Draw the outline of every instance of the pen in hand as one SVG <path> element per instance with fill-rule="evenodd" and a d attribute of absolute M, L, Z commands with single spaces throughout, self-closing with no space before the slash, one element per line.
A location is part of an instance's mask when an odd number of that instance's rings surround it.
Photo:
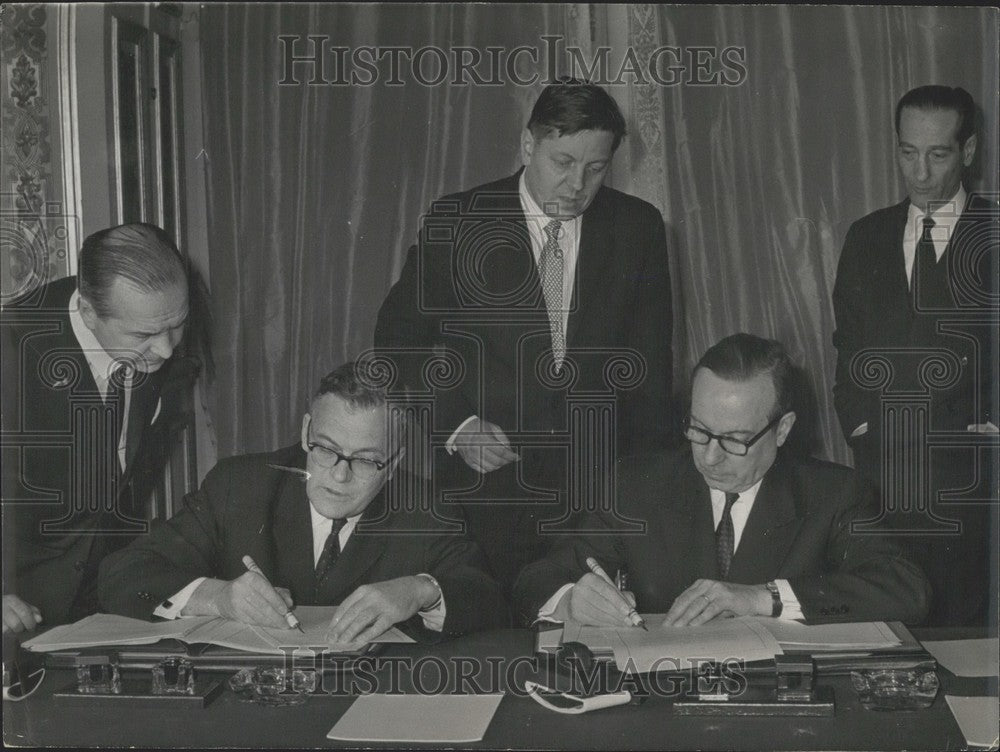
<path fill-rule="evenodd" d="M 267 581 L 266 576 L 253 559 L 249 555 L 245 555 L 241 560 L 247 570 L 259 575 Z M 300 623 L 296 616 L 289 610 L 284 615 L 287 623 L 290 628 L 297 629 L 304 634 Z"/>
<path fill-rule="evenodd" d="M 586 563 L 591 572 L 604 580 L 613 587 L 620 590 L 603 569 L 593 557 L 587 557 Z M 635 608 L 630 606 L 630 611 L 627 615 L 633 626 L 641 627 L 644 631 L 649 631 L 643 618 L 637 612 Z"/>

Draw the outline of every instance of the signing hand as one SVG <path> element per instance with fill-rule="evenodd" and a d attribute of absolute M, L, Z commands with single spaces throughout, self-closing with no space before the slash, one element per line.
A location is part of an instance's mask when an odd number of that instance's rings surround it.
<path fill-rule="evenodd" d="M 2 630 L 4 634 L 11 632 L 16 633 L 33 630 L 42 620 L 42 615 L 38 608 L 15 595 L 3 595 L 3 626 Z"/>
<path fill-rule="evenodd" d="M 569 598 L 568 613 L 571 620 L 587 625 L 598 626 L 631 626 L 630 613 L 635 606 L 635 599 L 632 593 L 620 591 L 597 574 L 589 572 L 577 581 L 568 593 Z"/>
<path fill-rule="evenodd" d="M 340 645 L 364 644 L 378 636 L 395 624 L 409 618 L 422 609 L 432 606 L 440 598 L 440 591 L 425 577 L 407 576 L 391 580 L 360 586 L 339 605 L 334 612 L 327 634 L 328 643 Z"/>
<path fill-rule="evenodd" d="M 289 591 L 283 588 L 274 588 L 263 575 L 248 571 L 236 579 L 229 581 L 206 579 L 194 592 L 182 612 L 183 615 L 219 615 L 239 622 L 272 628 L 289 629 L 284 614 L 295 605 Z"/>
<path fill-rule="evenodd" d="M 510 448 L 510 442 L 500 427 L 477 417 L 469 421 L 459 432 L 455 439 L 454 446 L 468 466 L 482 474 L 493 471 L 510 463 L 520 460 L 520 456 Z"/>
<path fill-rule="evenodd" d="M 772 608 L 772 596 L 764 585 L 746 585 L 703 579 L 699 579 L 676 598 L 665 618 L 662 626 L 698 626 L 716 617 L 729 617 L 749 615 L 770 615 Z"/>

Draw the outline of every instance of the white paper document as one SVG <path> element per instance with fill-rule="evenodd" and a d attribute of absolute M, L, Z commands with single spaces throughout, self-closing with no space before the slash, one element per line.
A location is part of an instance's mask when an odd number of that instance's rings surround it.
<path fill-rule="evenodd" d="M 979 697 L 949 696 L 945 698 L 967 742 L 970 747 L 996 748 L 1000 739 L 1000 700 L 995 696 Z"/>
<path fill-rule="evenodd" d="M 659 627 L 665 617 L 664 613 L 643 615 L 649 631 L 636 627 L 606 628 L 584 626 L 574 622 L 567 622 L 564 627 L 563 642 L 577 641 L 583 643 L 595 651 L 612 650 L 618 670 L 642 673 L 653 671 L 687 670 L 705 661 L 732 661 L 747 662 L 770 659 L 783 651 L 777 640 L 754 619 L 744 618 L 722 619 L 697 627 Z"/>
<path fill-rule="evenodd" d="M 141 645 L 152 644 L 164 639 L 174 639 L 188 644 L 205 643 L 252 653 L 276 655 L 286 652 L 281 648 L 322 648 L 335 651 L 352 647 L 327 644 L 325 635 L 335 606 L 300 606 L 294 610 L 303 630 L 262 628 L 212 616 L 183 618 L 157 623 L 110 614 L 94 614 L 72 624 L 57 626 L 23 643 L 24 648 L 37 652 L 47 652 L 91 647 Z M 412 639 L 394 627 L 373 641 L 381 643 L 410 643 Z"/>
<path fill-rule="evenodd" d="M 1000 638 L 983 638 L 979 639 L 937 641 L 926 641 L 922 642 L 925 649 L 933 655 L 938 662 L 956 676 L 965 677 L 987 677 L 1000 675 Z"/>
<path fill-rule="evenodd" d="M 766 618 L 759 618 L 759 623 L 787 650 L 823 651 L 852 650 L 874 650 L 897 647 L 902 644 L 899 638 L 885 622 L 866 622 L 808 625 L 796 621 Z"/>
<path fill-rule="evenodd" d="M 329 739 L 354 742 L 456 744 L 463 744 L 481 741 L 492 718 L 503 698 L 503 694 L 467 695 L 390 695 L 371 694 L 358 697 L 327 735 Z"/>

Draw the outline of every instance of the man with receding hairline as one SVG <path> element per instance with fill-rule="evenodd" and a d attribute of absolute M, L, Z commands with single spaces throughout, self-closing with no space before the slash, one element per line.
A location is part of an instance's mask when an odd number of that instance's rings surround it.
<path fill-rule="evenodd" d="M 792 363 L 780 342 L 740 333 L 721 340 L 703 355 L 692 374 L 691 405 L 684 432 L 688 448 L 625 459 L 617 469 L 618 514 L 598 513 L 584 520 L 580 533 L 557 543 L 550 555 L 524 568 L 515 587 L 515 607 L 527 624 L 539 618 L 595 625 L 629 627 L 629 612 L 665 613 L 664 626 L 698 626 L 716 618 L 760 616 L 815 622 L 883 620 L 919 621 L 926 613 L 930 590 L 922 572 L 888 539 L 871 531 L 857 533 L 852 526 L 875 515 L 870 489 L 850 469 L 830 463 L 784 455 L 781 450 L 795 422 L 791 384 Z M 588 565 L 593 560 L 606 573 L 627 572 L 630 591 L 621 592 Z"/>
<path fill-rule="evenodd" d="M 841 429 L 852 451 L 856 468 L 882 491 L 884 511 L 912 556 L 927 572 L 935 592 L 928 625 L 943 626 L 995 623 L 998 519 L 995 506 L 997 450 L 998 400 L 995 367 L 999 334 L 997 320 L 1000 213 L 995 201 L 968 191 L 962 181 L 978 150 L 973 96 L 960 87 L 929 85 L 909 90 L 895 108 L 896 157 L 908 198 L 857 220 L 849 229 L 839 263 L 833 297 L 836 325 L 833 341 L 838 353 L 833 395 Z M 889 376 L 883 390 L 864 384 L 866 357 Z M 913 415 L 911 424 L 883 425 L 883 402 L 889 410 L 886 417 Z M 930 447 L 934 434 L 950 434 L 949 446 Z M 908 407 L 898 404 L 903 395 L 911 395 Z"/>
<path fill-rule="evenodd" d="M 188 319 L 188 266 L 168 234 L 154 225 L 137 223 L 108 228 L 86 237 L 78 258 L 78 274 L 40 286 L 4 307 L 2 314 L 3 414 L 4 632 L 17 632 L 78 619 L 96 610 L 96 572 L 103 555 L 123 544 L 140 529 L 147 499 L 166 460 L 164 423 L 173 406 L 162 404 L 161 392 Z"/>

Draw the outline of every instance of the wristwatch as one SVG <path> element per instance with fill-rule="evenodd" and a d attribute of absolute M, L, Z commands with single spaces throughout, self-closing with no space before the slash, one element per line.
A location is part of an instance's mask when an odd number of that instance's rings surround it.
<path fill-rule="evenodd" d="M 772 598 L 772 606 L 771 617 L 778 617 L 782 614 L 783 605 L 778 587 L 774 581 L 770 581 L 765 584 L 765 586 L 770 593 Z"/>

